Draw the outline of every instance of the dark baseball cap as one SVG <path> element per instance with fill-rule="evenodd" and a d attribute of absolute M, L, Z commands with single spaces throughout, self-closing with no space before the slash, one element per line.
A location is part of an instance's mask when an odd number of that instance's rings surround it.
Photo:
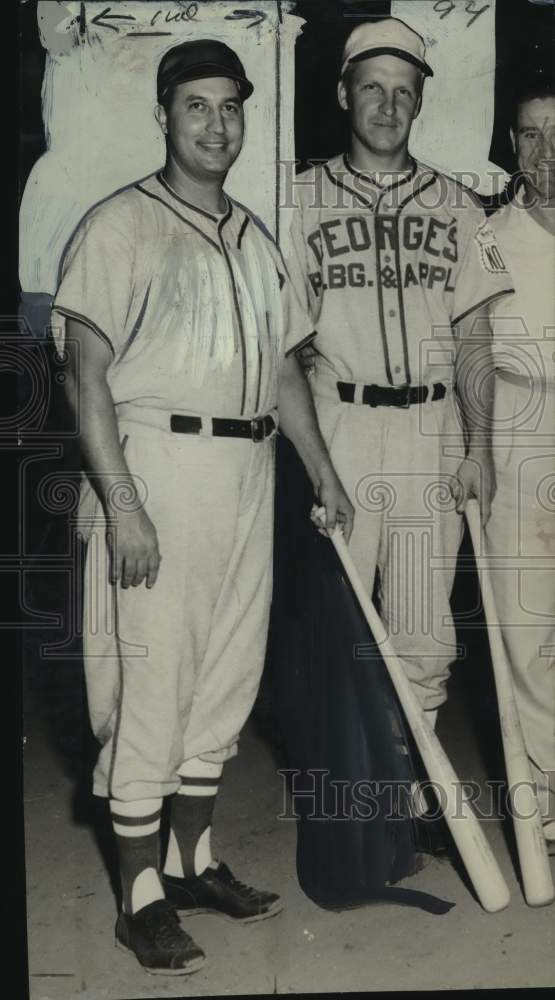
<path fill-rule="evenodd" d="M 157 96 L 159 102 L 168 90 L 172 87 L 188 81 L 217 77 L 224 77 L 237 81 L 242 102 L 250 97 L 254 89 L 252 83 L 247 79 L 243 65 L 235 52 L 222 42 L 210 39 L 199 39 L 182 43 L 165 52 L 159 64 L 157 75 Z"/>

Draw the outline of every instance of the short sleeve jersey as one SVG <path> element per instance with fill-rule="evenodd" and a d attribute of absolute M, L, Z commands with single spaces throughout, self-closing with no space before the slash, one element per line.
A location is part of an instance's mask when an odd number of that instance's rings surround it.
<path fill-rule="evenodd" d="M 310 338 L 314 329 L 289 280 L 280 253 L 260 222 L 242 206 L 227 197 L 227 212 L 218 218 L 182 200 L 167 186 L 161 174 L 153 175 L 110 197 L 86 215 L 69 246 L 53 308 L 53 333 L 63 342 L 66 318 L 78 319 L 106 342 L 113 356 L 106 376 L 115 403 L 129 403 L 208 416 L 256 416 L 276 407 L 278 370 L 283 356 Z"/>
<path fill-rule="evenodd" d="M 553 383 L 555 379 L 555 236 L 543 227 L 530 215 L 517 192 L 516 199 L 501 209 L 491 217 L 490 221 L 514 280 L 515 293 L 494 302 L 491 307 L 494 334 L 493 351 L 496 367 L 516 374 Z"/>
<path fill-rule="evenodd" d="M 346 156 L 339 156 L 300 175 L 295 182 L 296 204 L 291 221 L 289 271 L 317 330 L 316 345 L 320 354 L 316 376 L 327 373 L 336 379 L 397 386 L 452 378 L 454 327 L 468 314 L 512 290 L 512 281 L 482 208 L 468 189 L 414 160 L 410 171 L 395 183 L 383 188 L 353 168 Z"/>

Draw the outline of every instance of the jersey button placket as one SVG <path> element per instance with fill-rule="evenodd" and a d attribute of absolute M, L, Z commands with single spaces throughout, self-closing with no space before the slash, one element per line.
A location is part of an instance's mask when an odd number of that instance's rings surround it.
<path fill-rule="evenodd" d="M 400 319 L 399 315 L 398 278 L 395 266 L 395 257 L 389 247 L 380 249 L 378 253 L 379 267 L 379 272 L 384 310 L 385 335 L 387 342 L 394 385 L 404 384 L 406 378 L 398 376 L 404 373 L 404 360 L 402 334 Z M 382 230 L 380 237 L 382 242 L 396 239 L 397 235 L 393 227 L 394 220 L 393 216 L 382 215 Z"/>
<path fill-rule="evenodd" d="M 232 248 L 230 243 L 222 232 L 223 225 L 220 223 L 217 228 L 220 245 L 222 249 L 222 253 L 227 265 L 229 278 L 235 305 L 235 314 L 240 344 L 239 346 L 242 358 L 243 376 L 243 382 L 241 395 L 242 399 L 240 410 L 242 414 L 248 410 L 250 402 L 249 379 L 249 373 L 247 367 L 247 356 L 241 309 L 241 295 L 240 290 L 236 284 L 232 264 Z"/>

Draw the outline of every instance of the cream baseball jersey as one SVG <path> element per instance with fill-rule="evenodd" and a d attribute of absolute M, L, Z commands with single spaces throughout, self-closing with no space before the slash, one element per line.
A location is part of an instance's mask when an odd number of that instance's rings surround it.
<path fill-rule="evenodd" d="M 491 311 L 494 333 L 493 349 L 494 359 L 498 368 L 534 379 L 555 383 L 555 237 L 538 223 L 526 208 L 518 192 L 516 198 L 492 216 L 490 221 L 503 255 L 509 266 L 514 279 L 515 294 L 491 304 Z"/>
<path fill-rule="evenodd" d="M 412 160 L 411 170 L 386 188 L 354 169 L 346 156 L 339 156 L 300 175 L 295 182 L 296 197 L 290 232 L 292 250 L 288 264 L 290 276 L 309 310 L 317 333 L 318 360 L 315 379 L 328 374 L 337 379 L 396 386 L 452 379 L 454 326 L 471 312 L 512 290 L 512 280 L 482 208 L 469 190 L 431 168 Z"/>
<path fill-rule="evenodd" d="M 226 213 L 216 217 L 184 201 L 168 187 L 161 174 L 155 174 L 119 192 L 92 210 L 80 225 L 68 249 L 53 309 L 53 333 L 62 349 L 66 318 L 77 318 L 107 343 L 114 356 L 106 374 L 115 405 L 125 403 L 208 416 L 257 416 L 277 406 L 277 376 L 282 357 L 312 335 L 313 327 L 286 275 L 279 251 L 255 217 L 228 197 Z"/>

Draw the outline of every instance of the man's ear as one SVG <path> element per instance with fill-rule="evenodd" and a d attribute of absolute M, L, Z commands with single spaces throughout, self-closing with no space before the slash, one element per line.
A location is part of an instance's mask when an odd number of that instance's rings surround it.
<path fill-rule="evenodd" d="M 511 126 L 510 131 L 510 135 L 511 143 L 513 151 L 514 154 L 517 155 L 517 150 L 516 135 L 514 130 Z"/>
<path fill-rule="evenodd" d="M 338 101 L 340 106 L 344 111 L 348 110 L 348 98 L 347 89 L 343 79 L 340 79 L 338 84 L 337 91 Z"/>
<path fill-rule="evenodd" d="M 154 115 L 164 135 L 168 134 L 167 133 L 167 115 L 166 110 L 161 104 L 157 104 L 154 110 Z"/>
<path fill-rule="evenodd" d="M 421 78 L 419 93 L 414 112 L 413 113 L 413 121 L 417 118 L 422 108 L 423 100 L 423 94 L 425 79 Z"/>

